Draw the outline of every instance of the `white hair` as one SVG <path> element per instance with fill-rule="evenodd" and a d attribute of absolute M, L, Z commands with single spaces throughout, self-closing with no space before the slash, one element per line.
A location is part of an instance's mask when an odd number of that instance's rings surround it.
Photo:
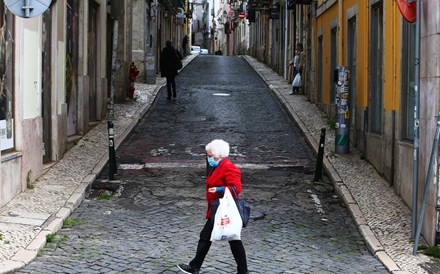
<path fill-rule="evenodd" d="M 217 139 L 210 142 L 210 143 L 206 145 L 205 149 L 206 151 L 210 151 L 214 157 L 217 157 L 224 158 L 229 156 L 229 150 L 230 152 L 229 144 L 223 140 Z"/>

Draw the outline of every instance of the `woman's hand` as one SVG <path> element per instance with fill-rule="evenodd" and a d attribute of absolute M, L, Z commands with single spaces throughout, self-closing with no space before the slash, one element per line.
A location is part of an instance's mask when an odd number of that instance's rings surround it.
<path fill-rule="evenodd" d="M 212 187 L 208 189 L 208 192 L 211 193 L 223 193 L 224 191 L 224 187 Z"/>

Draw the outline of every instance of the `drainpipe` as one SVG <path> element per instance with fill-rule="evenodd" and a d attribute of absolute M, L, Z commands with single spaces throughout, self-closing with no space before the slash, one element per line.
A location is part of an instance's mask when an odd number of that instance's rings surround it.
<path fill-rule="evenodd" d="M 421 0 L 416 0 L 416 13 L 415 52 L 415 96 L 414 119 L 414 149 L 413 172 L 413 181 L 412 222 L 412 239 L 414 239 L 416 235 L 417 212 L 418 194 L 418 180 L 419 148 L 419 118 L 420 112 L 419 108 L 420 92 L 420 33 L 421 6 Z"/>
<path fill-rule="evenodd" d="M 343 2 L 344 1 L 340 0 L 338 2 L 338 26 L 337 30 L 339 35 L 338 34 L 338 38 L 339 38 L 337 42 L 338 44 L 338 50 L 337 55 L 338 53 L 337 59 L 339 64 L 337 65 L 339 66 L 343 66 L 343 60 L 342 56 L 343 48 L 343 41 L 344 37 L 343 36 L 343 32 L 342 28 L 343 24 L 342 19 L 343 21 Z"/>
<path fill-rule="evenodd" d="M 156 77 L 157 59 L 156 55 L 157 41 L 157 26 L 156 22 L 157 14 L 157 5 L 156 0 L 152 0 L 148 5 L 149 12 L 147 13 L 146 32 L 145 40 L 148 41 L 144 44 L 146 45 L 144 57 L 145 59 L 144 65 L 145 75 L 145 83 L 150 84 L 156 84 Z"/>
<path fill-rule="evenodd" d="M 287 72 L 288 72 L 287 65 L 289 61 L 288 58 L 288 39 L 284 39 L 284 79 L 288 79 Z M 284 33 L 285 33 L 284 37 L 288 37 L 288 0 L 286 0 L 285 3 L 285 10 Z"/>
<path fill-rule="evenodd" d="M 293 16 L 293 56 L 295 55 L 296 49 L 296 42 L 297 44 L 296 39 L 296 14 L 297 10 L 296 7 L 296 3 L 294 3 Z M 293 82 L 293 79 L 292 80 Z"/>
<path fill-rule="evenodd" d="M 300 43 L 304 44 L 303 37 L 303 9 L 304 11 L 303 5 L 300 5 L 299 12 L 298 17 L 299 15 L 299 21 L 298 34 L 299 32 L 298 39 L 299 39 L 298 43 Z"/>
<path fill-rule="evenodd" d="M 114 123 L 113 125 L 114 117 L 114 104 L 116 79 L 116 75 L 118 63 L 117 57 L 118 39 L 118 34 L 119 28 L 118 22 L 120 15 L 120 6 L 117 0 L 111 0 L 111 16 L 113 20 L 113 30 L 112 53 L 112 69 L 111 78 L 110 97 L 108 103 L 108 113 L 107 122 L 108 128 L 109 150 L 109 180 L 114 180 L 115 173 L 117 173 L 115 152 L 114 131 Z"/>

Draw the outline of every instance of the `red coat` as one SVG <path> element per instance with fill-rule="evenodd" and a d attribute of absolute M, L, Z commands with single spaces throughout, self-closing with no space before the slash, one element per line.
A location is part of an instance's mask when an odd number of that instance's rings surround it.
<path fill-rule="evenodd" d="M 236 191 L 238 196 L 242 190 L 241 175 L 241 171 L 231 162 L 227 158 L 223 158 L 219 164 L 213 172 L 209 174 L 206 180 L 206 196 L 208 207 L 206 218 L 209 219 L 211 215 L 210 205 L 214 201 L 222 197 L 223 193 L 209 193 L 208 189 L 212 187 L 228 186 L 233 196 L 234 195 L 231 186 L 235 186 Z"/>

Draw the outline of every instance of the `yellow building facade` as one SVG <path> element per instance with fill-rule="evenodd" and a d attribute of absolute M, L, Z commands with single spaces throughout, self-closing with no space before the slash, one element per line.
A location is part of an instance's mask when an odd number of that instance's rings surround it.
<path fill-rule="evenodd" d="M 350 69 L 349 95 L 344 106 L 344 119 L 349 128 L 342 140 L 352 149 L 360 150 L 363 159 L 370 163 L 404 201 L 417 218 L 420 213 L 421 205 L 426 202 L 422 233 L 428 244 L 440 244 L 440 198 L 438 169 L 440 165 L 435 161 L 432 180 L 427 180 L 437 121 L 440 110 L 440 69 L 439 54 L 440 50 L 438 20 L 440 16 L 440 1 L 421 1 L 420 36 L 416 37 L 416 24 L 404 20 L 399 8 L 399 0 L 336 0 L 258 1 L 248 2 L 248 13 L 252 15 L 249 27 L 249 44 L 248 53 L 267 65 L 291 82 L 293 73 L 286 67 L 293 56 L 294 44 L 299 42 L 304 45 L 305 63 L 302 88 L 300 92 L 327 114 L 330 125 L 334 124 L 336 129 L 341 129 L 336 108 L 337 90 L 335 72 L 341 66 Z M 267 10 L 278 7 L 280 15 L 279 19 L 270 19 Z M 416 41 L 420 41 L 420 60 L 416 66 Z M 422 196 L 426 181 L 430 183 L 427 198 Z M 417 125 L 419 130 L 419 137 L 414 133 Z M 379 192 L 377 202 L 382 200 Z M 419 115 L 414 114 L 418 109 Z"/>
<path fill-rule="evenodd" d="M 312 45 L 313 58 L 312 71 L 314 86 L 309 98 L 324 110 L 328 115 L 330 121 L 336 118 L 334 71 L 339 66 L 348 66 L 351 72 L 349 108 L 350 118 L 350 143 L 361 151 L 365 157 L 389 183 L 411 209 L 414 198 L 413 194 L 414 138 L 414 114 L 416 85 L 414 73 L 415 63 L 414 55 L 415 25 L 403 19 L 396 1 L 380 0 L 318 0 L 315 9 L 315 16 L 311 23 L 313 40 Z M 439 11 L 439 3 L 425 1 L 423 13 L 426 23 L 422 24 L 421 70 L 420 94 L 420 156 L 417 164 L 419 172 L 417 186 L 418 193 L 417 203 L 419 208 L 422 201 L 422 196 L 434 135 L 436 121 L 434 109 L 438 109 L 437 95 L 430 96 L 429 86 L 438 86 L 438 81 L 433 72 L 437 71 L 429 60 L 423 58 L 435 47 L 435 27 L 435 16 Z M 430 188 L 422 233 L 430 244 L 437 244 L 438 240 L 436 229 L 438 214 L 436 210 L 438 189 L 434 181 Z"/>

